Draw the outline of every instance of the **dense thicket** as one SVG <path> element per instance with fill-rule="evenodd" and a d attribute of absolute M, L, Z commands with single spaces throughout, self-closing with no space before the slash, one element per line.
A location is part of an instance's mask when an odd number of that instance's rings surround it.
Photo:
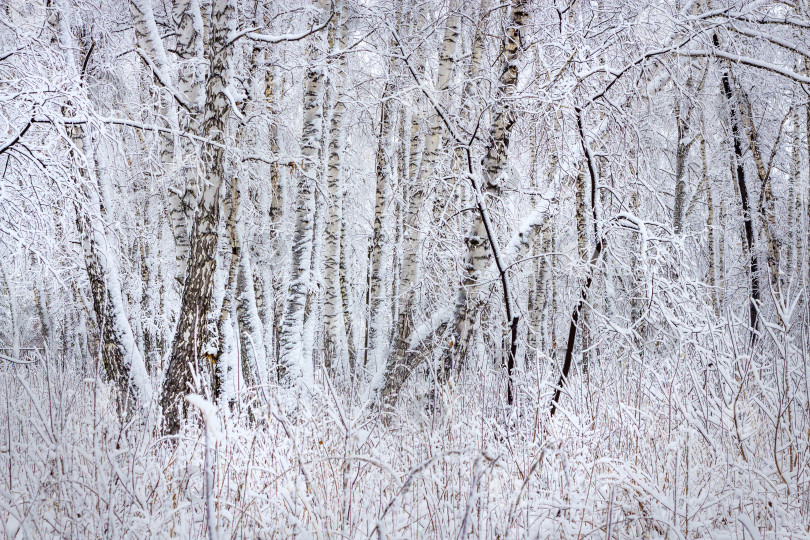
<path fill-rule="evenodd" d="M 731 531 L 756 537 L 810 534 L 810 332 L 810 2 L 712 0 L 485 0 L 256 2 L 247 0 L 6 0 L 0 6 L 0 359 L 6 405 L 0 428 L 0 467 L 8 471 L 8 485 L 0 489 L 0 511 L 8 537 L 92 535 L 258 535 L 491 537 L 588 535 L 704 538 Z"/>

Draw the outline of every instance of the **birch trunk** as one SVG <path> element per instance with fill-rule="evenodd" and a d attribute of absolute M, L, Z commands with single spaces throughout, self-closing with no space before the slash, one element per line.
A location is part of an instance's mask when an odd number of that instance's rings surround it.
<path fill-rule="evenodd" d="M 280 362 L 283 367 L 283 384 L 299 391 L 311 388 L 314 384 L 314 374 L 311 360 L 304 357 L 303 343 L 304 321 L 306 302 L 310 287 L 315 206 L 314 189 L 320 169 L 323 103 L 323 72 L 320 66 L 315 65 L 317 49 L 314 43 L 310 43 L 308 50 L 310 66 L 307 70 L 303 112 L 304 116 L 301 150 L 302 161 L 297 173 L 298 190 L 295 205 L 296 216 L 291 261 L 291 277 L 280 337 Z M 323 7 L 316 2 L 319 13 Z"/>
<path fill-rule="evenodd" d="M 200 126 L 199 118 L 203 117 L 204 102 L 206 97 L 205 80 L 206 63 L 203 40 L 205 32 L 202 14 L 198 0 L 176 0 L 173 9 L 173 16 L 176 23 L 177 41 L 175 50 L 178 57 L 177 76 L 178 93 L 184 97 L 188 114 L 180 116 L 180 125 L 184 131 L 193 135 L 199 133 Z M 200 164 L 197 149 L 192 140 L 187 137 L 180 137 L 177 167 L 179 174 L 180 185 L 170 189 L 170 195 L 172 226 L 175 239 L 178 276 L 181 286 L 185 275 L 190 244 L 190 234 L 194 219 L 199 189 Z"/>
<path fill-rule="evenodd" d="M 582 263 L 588 261 L 588 251 L 589 241 L 587 225 L 587 205 L 586 201 L 587 193 L 587 185 L 584 165 L 581 165 L 576 178 L 575 196 L 576 202 L 577 243 L 579 259 Z M 581 316 L 580 327 L 580 342 L 582 365 L 588 365 L 588 350 L 590 346 L 590 335 L 589 331 L 590 325 L 590 311 L 588 305 L 585 303 L 579 311 Z M 590 202 L 595 205 L 595 200 Z"/>
<path fill-rule="evenodd" d="M 235 9 L 230 0 L 216 0 L 212 6 L 211 45 L 208 50 L 211 66 L 206 85 L 205 110 L 201 132 L 209 141 L 203 151 L 203 166 L 205 173 L 205 188 L 198 206 L 191 242 L 185 283 L 183 289 L 180 314 L 161 397 L 161 405 L 164 416 L 164 433 L 175 434 L 179 431 L 186 409 L 183 396 L 194 387 L 195 374 L 201 369 L 200 360 L 205 356 L 210 362 L 211 356 L 208 348 L 213 337 L 209 323 L 216 258 L 220 209 L 220 189 L 224 178 L 226 132 L 229 109 L 227 91 L 230 75 L 229 64 L 233 48 L 227 45 L 229 37 L 235 26 Z"/>
<path fill-rule="evenodd" d="M 807 261 L 810 259 L 810 104 L 805 104 L 804 108 L 805 112 L 805 127 L 806 147 L 808 159 L 807 189 L 804 196 L 805 198 L 804 212 L 807 219 L 805 225 L 804 252 L 802 258 L 805 270 L 805 278 L 807 283 L 810 283 L 810 262 Z M 805 75 L 810 76 L 810 58 L 804 58 L 804 71 Z"/>
<path fill-rule="evenodd" d="M 375 208 L 372 239 L 369 248 L 369 274 L 367 344 L 364 365 L 368 365 L 370 356 L 372 373 L 376 373 L 383 368 L 389 334 L 390 322 L 388 318 L 390 311 L 385 304 L 391 282 L 392 266 L 392 248 L 389 237 L 391 230 L 390 209 L 392 201 L 393 168 L 391 150 L 396 149 L 394 116 L 392 96 L 395 90 L 394 82 L 395 62 L 393 56 L 389 61 L 387 77 L 380 100 L 380 120 L 376 153 L 376 175 Z M 400 19 L 398 15 L 395 28 L 400 29 Z M 402 5 L 400 1 L 397 10 L 400 14 Z"/>
<path fill-rule="evenodd" d="M 168 59 L 156 24 L 151 2 L 147 0 L 130 0 L 130 10 L 134 27 L 138 52 L 150 68 L 157 83 L 167 90 L 161 94 L 160 115 L 166 119 L 167 127 L 175 132 L 180 126 L 176 103 L 180 101 L 187 108 L 194 103 L 187 98 L 189 93 L 187 79 L 181 75 L 179 80 L 185 92 L 175 90 L 172 86 L 172 67 Z M 175 149 L 179 141 L 181 149 L 178 155 L 184 159 L 179 168 L 182 184 L 179 188 L 175 186 L 169 188 L 169 212 L 175 244 L 175 255 L 177 266 L 178 281 L 182 283 L 185 274 L 189 243 L 189 228 L 192 220 L 194 203 L 191 191 L 185 186 L 190 182 L 195 182 L 197 172 L 194 145 L 186 136 L 177 141 L 172 133 L 159 132 L 161 161 L 167 177 L 171 178 L 175 172 L 176 158 Z M 181 26 L 179 30 L 178 53 L 182 57 L 189 38 L 186 34 L 194 30 L 184 13 L 181 13 Z M 191 11 L 191 6 L 185 6 L 185 13 Z M 181 74 L 185 75 L 188 70 L 181 70 Z M 186 125 L 189 131 L 197 132 Z"/>
<path fill-rule="evenodd" d="M 269 165 L 270 202 L 268 212 L 262 216 L 268 220 L 268 249 L 274 262 L 261 274 L 261 288 L 265 290 L 267 315 L 265 322 L 266 332 L 266 357 L 278 360 L 281 324 L 284 309 L 282 288 L 288 257 L 283 257 L 279 240 L 285 203 L 285 195 L 282 169 L 277 160 Z M 280 152 L 278 133 L 279 116 L 278 111 L 277 86 L 283 86 L 283 80 L 279 81 L 274 69 L 271 65 L 265 72 L 264 93 L 268 126 L 269 149 L 272 156 L 278 156 Z M 279 380 L 283 370 L 279 367 Z"/>
<path fill-rule="evenodd" d="M 708 166 L 706 154 L 706 143 L 704 137 L 701 135 L 700 150 L 703 182 L 705 183 L 707 211 L 707 237 L 709 268 L 709 284 L 711 288 L 712 304 L 716 315 L 719 317 L 720 313 L 720 304 L 717 291 L 717 280 L 715 247 L 714 232 L 714 208 L 711 182 L 708 173 Z"/>
<path fill-rule="evenodd" d="M 738 97 L 737 102 L 745 130 L 748 136 L 748 140 L 760 182 L 760 194 L 757 205 L 757 210 L 767 245 L 767 254 L 766 261 L 770 274 L 770 281 L 775 289 L 777 294 L 781 294 L 783 283 L 780 277 L 780 260 L 781 242 L 776 234 L 775 219 L 775 203 L 772 188 L 770 164 L 766 166 L 762 154 L 757 130 L 752 116 L 751 105 L 746 94 L 738 87 Z M 783 126 L 780 126 L 780 135 Z M 789 118 L 785 116 L 785 121 Z"/>
<path fill-rule="evenodd" d="M 799 106 L 795 104 L 792 119 L 791 161 L 790 176 L 791 180 L 788 187 L 788 225 L 787 229 L 788 239 L 788 245 L 786 265 L 786 274 L 793 277 L 795 269 L 802 270 L 794 267 L 794 261 L 798 261 L 798 255 L 800 251 L 801 237 L 797 229 L 797 217 L 801 215 L 801 199 L 800 194 L 795 188 L 796 184 L 801 185 L 800 173 L 801 169 L 800 138 L 800 133 L 798 111 Z"/>
<path fill-rule="evenodd" d="M 551 237 L 546 228 L 542 228 L 538 231 L 534 230 L 532 234 L 533 258 L 532 267 L 532 282 L 527 310 L 529 319 L 527 339 L 527 351 L 535 358 L 546 346 L 545 340 L 544 323 L 545 306 L 547 302 L 546 289 L 547 257 L 540 252 L 550 252 Z M 533 146 L 534 160 L 532 171 L 534 178 L 532 184 L 534 191 L 539 191 L 541 187 L 538 180 L 539 176 L 539 163 L 540 149 L 535 137 L 535 142 Z M 552 151 L 548 168 L 547 183 L 551 186 L 555 181 L 559 159 L 556 152 Z M 532 208 L 536 209 L 540 203 L 537 195 L 531 195 Z M 560 126 L 555 118 L 555 130 Z"/>
<path fill-rule="evenodd" d="M 81 235 L 86 265 L 101 342 L 101 357 L 109 381 L 117 387 L 118 412 L 123 417 L 128 416 L 137 407 L 148 407 L 152 397 L 152 388 L 141 352 L 137 347 L 134 333 L 125 312 L 125 305 L 118 266 L 104 229 L 105 208 L 110 208 L 110 189 L 98 163 L 90 133 L 77 124 L 69 129 L 74 145 L 74 157 L 78 162 L 84 194 L 88 204 L 84 207 L 77 207 L 77 227 Z M 79 74 L 80 70 L 72 51 L 76 48 L 64 11 L 64 4 L 52 13 L 49 22 L 66 54 L 67 65 Z M 52 345 L 52 325 L 47 332 Z"/>
<path fill-rule="evenodd" d="M 372 384 L 372 391 L 381 390 L 384 402 L 390 406 L 395 402 L 397 393 L 411 371 L 413 359 L 409 357 L 411 334 L 414 328 L 412 311 L 417 305 L 417 282 L 419 271 L 418 251 L 421 243 L 420 212 L 424 206 L 426 181 L 432 177 L 436 155 L 441 139 L 442 127 L 440 118 L 435 110 L 420 167 L 416 171 L 416 156 L 418 143 L 419 117 L 414 112 L 411 122 L 411 139 L 409 172 L 408 205 L 405 217 L 405 242 L 399 289 L 406 297 L 400 307 L 396 327 L 396 335 L 393 341 L 394 351 L 388 355 L 384 368 L 377 366 L 377 375 Z M 452 11 L 447 21 L 439 61 L 435 90 L 440 91 L 447 89 L 452 71 L 452 59 L 455 52 L 458 35 L 459 16 Z M 386 138 L 390 133 L 390 123 L 386 106 L 381 116 L 381 127 L 386 130 Z M 379 212 L 383 204 L 384 190 L 378 189 L 377 208 Z M 380 179 L 380 166 L 378 153 L 378 182 Z M 417 19 L 417 27 L 422 19 Z M 383 133 L 381 128 L 381 141 Z"/>
<path fill-rule="evenodd" d="M 341 350 L 339 344 L 341 319 L 342 315 L 340 288 L 340 241 L 342 224 L 342 191 L 341 158 L 344 151 L 343 118 L 345 110 L 341 77 L 346 65 L 345 57 L 341 54 L 329 83 L 335 95 L 329 126 L 328 143 L 327 186 L 328 190 L 326 230 L 326 245 L 324 263 L 324 364 L 329 369 Z M 339 34 L 336 44 L 331 47 L 333 54 L 346 48 L 346 38 L 345 13 L 342 4 L 337 9 L 339 14 L 333 31 Z"/>
<path fill-rule="evenodd" d="M 249 250 L 242 249 L 241 254 L 237 282 L 237 319 L 240 332 L 240 345 L 243 375 L 245 381 L 249 384 L 268 384 L 268 369 L 262 324 L 259 315 L 254 277 Z M 244 237 L 244 227 L 241 220 L 237 224 L 237 233 L 239 241 Z"/>
<path fill-rule="evenodd" d="M 419 173 L 419 181 L 430 183 L 433 202 L 433 223 L 438 223 L 443 205 L 446 199 L 446 191 L 443 187 L 443 182 L 438 182 L 435 177 L 439 150 L 442 144 L 444 125 L 437 111 L 433 111 L 430 117 L 429 129 Z M 435 98 L 440 104 L 448 101 L 445 95 L 453 74 L 454 58 L 458 44 L 460 27 L 460 17 L 456 11 L 457 7 L 455 2 L 451 2 L 449 7 L 450 11 L 446 21 L 445 30 L 438 60 L 438 67 L 435 86 Z"/>
<path fill-rule="evenodd" d="M 676 145 L 675 168 L 675 189 L 673 217 L 673 228 L 676 235 L 681 234 L 684 216 L 684 204 L 686 185 L 684 178 L 685 174 L 685 165 L 688 148 L 684 140 L 686 136 L 686 127 L 684 119 L 681 116 L 681 107 L 676 97 L 676 105 L 675 110 L 677 133 L 678 140 Z"/>
<path fill-rule="evenodd" d="M 372 239 L 369 249 L 370 274 L 369 279 L 369 313 L 367 346 L 364 364 L 367 365 L 371 356 L 371 369 L 375 372 L 381 367 L 388 327 L 385 307 L 386 285 L 391 273 L 389 236 L 390 220 L 386 218 L 386 210 L 390 204 L 391 174 L 391 166 L 388 153 L 393 144 L 393 133 L 389 98 L 394 88 L 390 80 L 384 87 L 380 108 L 380 124 L 376 154 L 376 174 L 375 213 Z"/>
<path fill-rule="evenodd" d="M 3 281 L 6 287 L 9 306 L 9 313 L 11 321 L 11 356 L 14 361 L 20 361 L 21 334 L 20 329 L 21 318 L 20 320 L 20 312 L 15 289 L 10 278 L 9 271 L 5 259 L 0 259 L 0 272 L 2 272 Z"/>
<path fill-rule="evenodd" d="M 347 257 L 348 248 L 347 228 L 343 222 L 340 233 L 339 274 L 339 284 L 344 327 L 346 337 L 347 345 L 348 364 L 350 375 L 353 379 L 355 373 L 356 359 L 357 354 L 350 298 L 350 285 L 348 281 L 349 269 Z M 346 197 L 345 188 L 342 194 L 342 211 L 345 216 L 346 213 Z"/>
<path fill-rule="evenodd" d="M 222 398 L 225 402 L 230 404 L 234 402 L 236 397 L 238 374 L 238 363 L 236 359 L 236 339 L 233 332 L 233 302 L 235 294 L 236 278 L 241 252 L 241 243 L 237 234 L 237 223 L 240 206 L 240 194 L 236 176 L 231 183 L 231 196 L 228 202 L 229 209 L 226 227 L 231 252 L 227 275 L 224 287 L 224 293 L 218 321 L 217 332 L 219 342 L 212 373 L 212 392 L 215 400 Z"/>
<path fill-rule="evenodd" d="M 494 108 L 492 125 L 490 129 L 490 142 L 482 162 L 484 176 L 481 191 L 475 179 L 471 178 L 474 190 L 477 194 L 479 212 L 476 216 L 472 232 L 466 239 L 468 250 L 465 265 L 464 283 L 458 288 L 456 305 L 452 323 L 455 335 L 452 341 L 451 350 L 445 358 L 445 370 L 455 362 L 464 359 L 478 309 L 480 281 L 491 260 L 489 253 L 498 247 L 490 244 L 489 239 L 493 232 L 486 210 L 485 194 L 494 199 L 500 198 L 502 187 L 501 174 L 506 164 L 510 136 L 514 120 L 514 112 L 509 98 L 514 95 L 518 74 L 518 58 L 523 46 L 524 29 L 529 17 L 524 0 L 513 0 L 509 22 L 503 38 L 504 65 L 499 77 L 497 88 L 498 101 Z M 389 356 L 381 394 L 385 405 L 391 407 L 396 401 L 400 389 L 416 364 L 416 357 L 409 354 L 411 344 L 411 321 L 408 314 L 412 305 L 406 305 L 401 312 L 395 353 Z M 517 318 L 508 321 L 512 331 L 512 344 L 507 355 L 507 368 L 511 376 L 514 363 L 514 348 L 516 344 Z M 411 277 L 415 276 L 414 264 L 407 259 L 403 269 L 403 274 Z M 508 315 L 510 311 L 508 280 L 503 280 Z M 512 384 L 508 388 L 508 401 L 512 400 Z M 421 203 L 421 192 L 411 198 Z"/>

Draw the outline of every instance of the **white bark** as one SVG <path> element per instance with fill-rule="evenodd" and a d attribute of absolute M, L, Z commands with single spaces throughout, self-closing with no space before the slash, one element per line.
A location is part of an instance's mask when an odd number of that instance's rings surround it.
<path fill-rule="evenodd" d="M 126 314 L 118 266 L 105 232 L 103 208 L 110 208 L 110 185 L 103 168 L 99 166 L 94 149 L 94 141 L 87 130 L 75 125 L 71 130 L 74 148 L 74 156 L 77 161 L 87 201 L 86 210 L 79 210 L 77 224 L 81 233 L 88 275 L 90 279 L 94 306 L 102 344 L 102 357 L 108 377 L 118 388 L 119 413 L 126 414 L 137 407 L 148 407 L 152 397 L 152 387 L 141 352 L 137 347 L 134 334 Z M 68 23 L 64 5 L 60 4 L 58 12 L 53 14 L 56 20 L 51 19 L 51 23 L 66 54 L 67 64 L 76 73 L 81 72 L 72 52 L 76 48 Z"/>
<path fill-rule="evenodd" d="M 0 259 L 0 269 L 6 289 L 9 306 L 9 313 L 11 321 L 11 357 L 15 360 L 20 361 L 21 334 L 20 329 L 20 311 L 15 288 L 12 285 L 10 274 L 5 258 Z"/>
<path fill-rule="evenodd" d="M 199 204 L 190 245 L 188 268 L 183 290 L 181 308 L 169 365 L 164 382 L 161 401 L 164 417 L 164 432 L 171 434 L 177 433 L 186 409 L 183 397 L 194 385 L 194 371 L 198 368 L 201 357 L 208 356 L 213 335 L 208 323 L 212 300 L 220 208 L 220 190 L 224 178 L 225 146 L 229 108 L 228 88 L 230 77 L 230 61 L 233 48 L 226 44 L 235 27 L 236 15 L 232 0 L 215 0 L 212 7 L 212 34 L 209 52 L 211 67 L 206 86 L 206 99 L 202 130 L 206 138 L 214 143 L 206 146 L 203 156 L 205 175 L 205 187 Z"/>
<path fill-rule="evenodd" d="M 284 384 L 299 390 L 311 389 L 315 383 L 311 358 L 305 358 L 303 349 L 304 317 L 307 297 L 311 286 L 311 266 L 315 209 L 314 189 L 320 169 L 323 104 L 323 68 L 317 64 L 317 47 L 311 42 L 308 48 L 310 66 L 307 70 L 304 98 L 304 117 L 301 147 L 302 159 L 297 175 L 298 191 L 295 204 L 295 229 L 293 239 L 291 267 L 292 272 L 280 338 L 280 360 L 284 368 Z M 317 12 L 322 12 L 322 6 L 316 1 Z M 306 392 L 298 395 L 306 401 Z"/>
<path fill-rule="evenodd" d="M 184 98 L 188 113 L 181 116 L 180 125 L 188 133 L 195 134 L 199 132 L 205 99 L 205 71 L 206 63 L 203 42 L 205 32 L 201 10 L 198 0 L 176 0 L 172 11 L 177 25 L 177 41 L 176 50 L 179 60 L 177 68 L 177 85 L 179 94 Z M 170 189 L 171 216 L 176 245 L 176 255 L 178 267 L 178 275 L 182 283 L 186 271 L 191 229 L 196 208 L 199 188 L 198 179 L 202 174 L 195 144 L 188 137 L 180 137 L 179 142 L 179 151 L 176 161 L 176 166 L 179 173 L 179 185 Z"/>
<path fill-rule="evenodd" d="M 523 37 L 529 16 L 523 0 L 514 0 L 512 4 L 510 19 L 503 40 L 504 62 L 496 90 L 498 100 L 493 108 L 493 119 L 489 135 L 490 142 L 482 162 L 483 180 L 479 197 L 486 196 L 478 204 L 485 208 L 488 200 L 497 201 L 501 197 L 503 186 L 502 174 L 506 166 L 511 130 L 515 119 L 510 100 L 516 89 L 518 73 L 518 59 L 523 46 Z M 464 359 L 482 300 L 479 296 L 484 275 L 490 264 L 492 251 L 497 248 L 489 242 L 485 212 L 476 213 L 471 232 L 465 240 L 468 247 L 465 263 L 464 281 L 458 291 L 454 316 L 455 344 L 456 349 L 450 351 L 444 365 L 447 370 L 454 364 L 457 369 Z M 504 291 L 505 295 L 510 295 L 509 291 Z"/>
<path fill-rule="evenodd" d="M 341 159 L 345 145 L 343 123 L 345 108 L 342 85 L 342 74 L 346 65 L 345 59 L 342 55 L 331 70 L 329 83 L 334 95 L 334 103 L 329 125 L 327 159 L 327 185 L 329 198 L 326 202 L 327 215 L 324 266 L 324 360 L 326 366 L 330 366 L 338 360 L 342 350 L 340 346 L 340 334 L 342 319 L 342 308 L 340 290 L 340 241 L 342 222 L 342 180 Z M 341 2 L 337 8 L 338 14 L 334 31 L 340 35 L 331 48 L 332 52 L 344 50 L 347 44 L 345 20 L 346 14 Z"/>

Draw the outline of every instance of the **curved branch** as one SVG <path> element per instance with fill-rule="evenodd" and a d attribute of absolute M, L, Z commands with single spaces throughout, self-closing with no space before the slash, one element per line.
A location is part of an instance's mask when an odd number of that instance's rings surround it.
<path fill-rule="evenodd" d="M 4 153 L 14 145 L 17 144 L 29 129 L 34 121 L 34 118 L 32 117 L 17 135 L 13 138 L 7 142 L 0 146 L 0 155 Z"/>
<path fill-rule="evenodd" d="M 726 51 L 718 50 L 697 49 L 695 50 L 677 50 L 676 54 L 693 57 L 709 57 L 722 58 L 734 62 L 765 70 L 782 76 L 803 84 L 810 84 L 810 78 L 768 62 L 762 61 L 755 58 L 745 56 L 731 53 Z"/>
<path fill-rule="evenodd" d="M 226 46 L 230 46 L 243 36 L 253 40 L 271 44 L 276 44 L 284 42 L 288 42 L 299 41 L 326 28 L 334 16 L 332 12 L 329 17 L 324 23 L 317 27 L 312 27 L 308 30 L 300 33 L 294 34 L 272 35 L 257 33 L 254 31 L 259 29 L 258 27 L 245 29 L 232 36 L 227 42 Z"/>

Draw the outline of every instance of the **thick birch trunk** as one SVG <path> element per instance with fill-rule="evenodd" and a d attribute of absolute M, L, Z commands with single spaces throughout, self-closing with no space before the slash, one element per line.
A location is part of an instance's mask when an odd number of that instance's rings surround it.
<path fill-rule="evenodd" d="M 230 0 L 215 0 L 212 10 L 210 61 L 211 67 L 206 86 L 205 113 L 202 125 L 202 134 L 210 141 L 203 150 L 203 165 L 205 173 L 205 188 L 197 210 L 191 243 L 179 319 L 161 397 L 161 405 L 164 416 L 164 433 L 174 434 L 178 433 L 185 408 L 184 395 L 194 387 L 194 380 L 201 367 L 200 362 L 213 337 L 209 321 L 216 261 L 220 207 L 220 189 L 224 178 L 226 132 L 229 107 L 229 100 L 226 94 L 229 80 L 229 63 L 233 48 L 226 44 L 235 25 L 236 13 Z"/>

